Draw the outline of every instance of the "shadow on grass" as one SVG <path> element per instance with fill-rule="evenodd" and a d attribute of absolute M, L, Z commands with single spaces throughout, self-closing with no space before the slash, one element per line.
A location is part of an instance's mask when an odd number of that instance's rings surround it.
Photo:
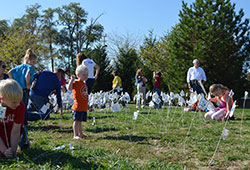
<path fill-rule="evenodd" d="M 72 133 L 72 127 L 63 127 L 52 125 L 35 126 L 34 126 L 30 125 L 28 126 L 28 130 L 34 131 L 38 131 L 39 130 L 47 132 L 48 131 L 55 131 L 61 133 Z"/>
<path fill-rule="evenodd" d="M 87 159 L 80 155 L 76 157 L 70 154 L 71 151 L 67 150 L 60 150 L 56 151 L 50 150 L 44 150 L 41 148 L 36 146 L 35 148 L 31 148 L 22 152 L 19 156 L 19 157 L 20 158 L 11 160 L 5 159 L 0 159 L 1 163 L 4 163 L 2 162 L 3 160 L 5 165 L 11 165 L 17 163 L 17 161 L 22 161 L 26 163 L 24 164 L 19 164 L 19 168 L 28 169 L 40 169 L 53 168 L 63 167 L 67 169 L 96 169 L 99 167 L 97 163 L 84 161 Z M 27 166 L 29 167 L 24 167 Z"/>
<path fill-rule="evenodd" d="M 92 116 L 88 116 L 88 120 L 92 120 L 93 118 L 94 117 L 96 118 L 94 119 L 103 119 L 110 118 L 114 118 L 114 116 Z"/>
<path fill-rule="evenodd" d="M 97 128 L 92 129 L 88 129 L 90 128 L 86 129 L 87 132 L 98 133 L 106 132 L 113 131 L 117 131 L 119 130 L 113 127 L 111 128 L 104 127 L 106 128 L 95 127 Z"/>
<path fill-rule="evenodd" d="M 120 136 L 107 136 L 103 138 L 100 139 L 113 140 L 124 140 L 132 142 L 137 142 L 146 141 L 150 139 L 156 140 L 160 140 L 160 138 L 158 137 L 147 137 L 143 136 L 131 135 L 124 135 Z"/>
<path fill-rule="evenodd" d="M 239 121 L 243 120 L 240 118 L 235 118 L 235 120 L 230 120 L 233 121 Z M 246 120 L 250 120 L 250 117 L 247 117 L 242 119 L 244 120 L 242 121 Z"/>

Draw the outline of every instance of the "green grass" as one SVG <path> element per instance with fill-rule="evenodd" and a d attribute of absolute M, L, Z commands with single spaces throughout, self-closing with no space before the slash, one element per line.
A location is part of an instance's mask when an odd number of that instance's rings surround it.
<path fill-rule="evenodd" d="M 208 166 L 209 162 L 212 157 L 222 132 L 225 122 L 221 122 L 212 120 L 205 120 L 203 117 L 204 113 L 184 113 L 183 108 L 171 107 L 158 110 L 148 108 L 141 110 L 136 121 L 132 119 L 134 110 L 136 112 L 135 105 L 129 105 L 128 109 L 123 109 L 122 112 L 116 113 L 103 109 L 104 110 L 97 109 L 92 113 L 88 113 L 89 119 L 87 123 L 83 122 L 83 129 L 90 137 L 80 140 L 73 140 L 71 111 L 66 111 L 63 119 L 57 114 L 51 114 L 51 120 L 45 121 L 29 122 L 29 136 L 31 143 L 30 149 L 18 153 L 18 158 L 13 160 L 0 159 L 0 168 L 5 169 L 94 169 L 186 169 L 250 169 L 250 110 L 245 110 L 241 133 L 240 135 L 242 109 L 237 109 L 235 114 L 237 119 L 228 123 L 226 128 L 229 130 L 229 136 L 224 140 L 222 139 L 211 166 Z M 66 145 L 65 149 L 59 150 L 53 150 L 56 146 Z M 92 118 L 96 117 L 96 125 L 92 126 Z M 76 149 L 72 150 L 69 149 L 68 144 L 72 144 Z"/>

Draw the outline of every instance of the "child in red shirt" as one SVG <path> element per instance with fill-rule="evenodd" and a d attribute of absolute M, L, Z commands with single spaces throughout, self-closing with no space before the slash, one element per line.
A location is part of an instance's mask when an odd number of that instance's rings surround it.
<path fill-rule="evenodd" d="M 82 121 L 87 121 L 88 100 L 88 90 L 87 85 L 83 82 L 88 79 L 88 70 L 86 66 L 82 65 L 81 65 L 76 68 L 76 75 L 78 79 L 79 80 L 75 80 L 75 76 L 71 76 L 71 79 L 68 86 L 68 90 L 72 90 L 73 95 L 74 103 L 72 107 L 73 113 L 73 118 L 74 122 L 73 125 L 74 139 L 80 139 L 83 137 L 87 137 L 87 135 L 82 132 Z"/>
<path fill-rule="evenodd" d="M 9 79 L 5 80 L 2 80 L 0 84 L 0 90 L 1 112 L 2 114 L 0 120 L 0 150 L 3 156 L 7 157 L 8 158 L 13 158 L 16 156 L 16 152 L 18 144 L 20 140 L 21 128 L 24 122 L 25 105 L 24 104 L 21 100 L 22 100 L 23 94 L 22 89 L 18 83 L 15 80 Z M 4 108 L 4 107 L 6 107 L 6 112 Z"/>

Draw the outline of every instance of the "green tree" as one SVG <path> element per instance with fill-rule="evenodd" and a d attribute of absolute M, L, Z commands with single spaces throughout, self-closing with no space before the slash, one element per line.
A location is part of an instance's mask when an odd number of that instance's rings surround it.
<path fill-rule="evenodd" d="M 5 35 L 4 35 L 9 29 L 9 25 L 7 20 L 0 20 L 0 36 L 3 38 L 5 38 Z"/>
<path fill-rule="evenodd" d="M 97 45 L 94 50 L 91 51 L 90 55 L 91 57 L 100 68 L 100 71 L 97 79 L 94 84 L 93 88 L 93 92 L 97 92 L 101 90 L 106 91 L 107 91 L 111 90 L 112 86 L 112 80 L 113 78 L 111 74 L 112 70 L 111 66 L 110 65 L 110 61 L 107 55 L 106 47 L 101 45 Z"/>
<path fill-rule="evenodd" d="M 189 6 L 183 2 L 182 9 L 179 14 L 180 22 L 173 29 L 169 41 L 169 48 L 170 56 L 168 67 L 169 80 L 173 89 L 178 89 L 184 87 L 186 84 L 185 80 L 187 71 L 190 66 L 192 66 L 192 61 L 195 57 L 199 59 L 207 75 L 208 82 L 207 85 L 214 83 L 221 83 L 233 89 L 236 93 L 236 98 L 243 94 L 242 92 L 246 86 L 245 81 L 245 71 L 250 67 L 243 67 L 244 63 L 249 60 L 250 44 L 249 20 L 247 19 L 243 20 L 244 13 L 242 9 L 236 15 L 235 8 L 235 4 L 233 4 L 228 0 L 197 0 Z"/>
<path fill-rule="evenodd" d="M 168 69 L 169 56 L 169 52 L 168 41 L 169 37 L 166 35 L 159 39 L 159 40 L 154 36 L 153 31 L 149 31 L 149 35 L 144 39 L 143 45 L 140 46 L 139 56 L 141 60 L 142 66 L 146 67 L 144 69 L 148 75 L 149 76 L 151 76 L 149 80 L 150 87 L 149 90 L 153 90 L 153 86 L 154 80 L 152 80 L 152 72 L 155 71 L 160 71 L 162 74 L 163 80 L 162 85 L 162 89 L 165 91 L 169 90 L 168 89 L 168 82 L 169 76 L 167 71 Z"/>
<path fill-rule="evenodd" d="M 49 8 L 48 9 L 43 11 L 44 14 L 41 16 L 42 28 L 41 28 L 42 30 L 43 42 L 46 49 L 45 53 L 48 53 L 48 55 L 45 54 L 46 58 L 50 59 L 51 61 L 51 68 L 53 72 L 54 70 L 54 61 L 57 55 L 57 52 L 55 48 L 54 47 L 57 43 L 57 37 L 59 36 L 56 28 L 58 23 L 56 22 L 54 17 L 56 10 L 57 9 L 53 9 Z"/>
<path fill-rule="evenodd" d="M 124 92 L 128 92 L 131 96 L 133 94 L 135 79 L 136 70 L 139 68 L 139 62 L 137 53 L 135 49 L 131 48 L 127 49 L 128 48 L 120 48 L 119 51 L 119 53 L 115 61 L 114 65 L 114 69 L 115 69 L 118 71 L 122 81 L 123 89 Z"/>
<path fill-rule="evenodd" d="M 58 40 L 59 44 L 61 45 L 60 54 L 62 56 L 63 56 L 61 59 L 65 58 L 62 63 L 63 64 L 68 68 L 75 67 L 75 57 L 77 53 L 85 50 L 92 50 L 88 48 L 94 44 L 94 43 L 99 41 L 101 39 L 103 30 L 103 26 L 97 23 L 97 21 L 99 17 L 95 20 L 91 21 L 90 25 L 87 25 L 87 12 L 81 7 L 79 3 L 70 3 L 69 5 L 65 5 L 58 9 L 59 21 L 62 28 L 60 31 L 60 36 Z"/>

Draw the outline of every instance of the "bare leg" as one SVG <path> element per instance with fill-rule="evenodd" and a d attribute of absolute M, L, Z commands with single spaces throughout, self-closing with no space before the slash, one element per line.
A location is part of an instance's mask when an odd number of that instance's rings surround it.
<path fill-rule="evenodd" d="M 204 115 L 205 119 L 211 119 L 212 115 L 215 114 L 215 111 L 210 111 L 208 112 Z"/>
<path fill-rule="evenodd" d="M 221 119 L 225 116 L 224 111 L 225 110 L 221 109 L 219 110 L 211 116 L 212 119 L 217 120 L 223 120 Z"/>

